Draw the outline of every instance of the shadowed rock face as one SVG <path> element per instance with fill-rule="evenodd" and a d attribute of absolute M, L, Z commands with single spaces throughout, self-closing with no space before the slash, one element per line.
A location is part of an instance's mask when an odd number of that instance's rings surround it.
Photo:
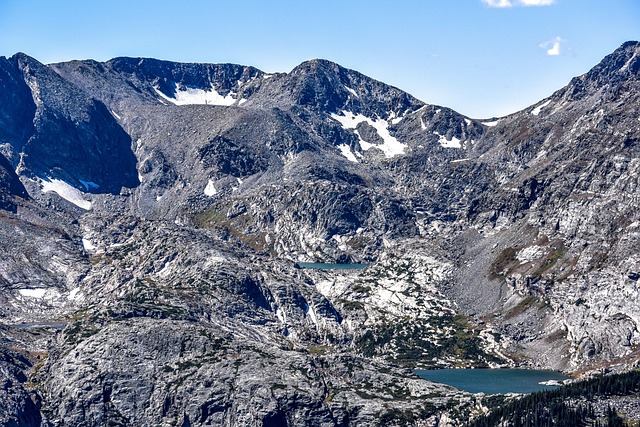
<path fill-rule="evenodd" d="M 14 351 L 3 351 L 0 355 L 0 372 L 2 372 L 2 377 L 0 385 L 0 421 L 3 425 L 10 426 L 23 426 L 34 427 L 42 425 L 42 418 L 39 408 L 39 399 L 32 399 L 26 388 L 27 377 L 24 372 L 31 368 L 32 364 L 25 356 Z"/>
<path fill-rule="evenodd" d="M 31 92 L 13 61 L 2 57 L 0 61 L 0 104 L 3 108 L 0 112 L 0 147 L 3 155 L 10 159 L 15 169 L 19 160 L 19 154 L 22 148 L 34 133 L 33 123 L 36 107 L 31 96 Z"/>
<path fill-rule="evenodd" d="M 26 190 L 15 173 L 10 163 L 4 156 L 0 155 L 0 209 L 2 209 L 15 212 L 16 208 L 15 196 L 25 199 L 29 197 Z"/>
<path fill-rule="evenodd" d="M 119 194 L 122 187 L 132 188 L 138 184 L 135 168 L 136 160 L 131 148 L 131 138 L 119 125 L 110 111 L 100 102 L 63 79 L 50 69 L 24 54 L 18 54 L 2 62 L 6 73 L 19 89 L 9 92 L 13 98 L 5 101 L 17 111 L 6 116 L 7 133 L 4 137 L 10 157 L 20 173 L 32 177 L 60 179 L 77 188 L 94 192 Z M 96 183 L 87 188 L 81 181 Z M 18 75 L 22 81 L 17 81 Z"/>
<path fill-rule="evenodd" d="M 0 59 L 0 149 L 0 241 L 0 356 L 0 367 L 17 386 L 1 389 L 0 409 L 17 423 L 81 425 L 388 425 L 405 422 L 435 426 L 447 416 L 469 417 L 477 407 L 472 397 L 413 377 L 407 368 L 507 364 L 573 370 L 619 361 L 628 367 L 638 360 L 634 350 L 640 342 L 637 281 L 639 277 L 640 125 L 639 43 L 630 41 L 587 73 L 532 107 L 491 122 L 472 120 L 444 107 L 424 104 L 402 91 L 325 60 L 309 60 L 288 73 L 266 74 L 252 67 L 227 64 L 182 64 L 143 58 L 117 58 L 107 62 L 75 61 L 46 66 L 22 54 Z M 295 268 L 295 261 L 366 262 L 367 269 L 321 271 Z M 58 183 L 45 194 L 40 178 L 64 181 L 70 188 Z"/>

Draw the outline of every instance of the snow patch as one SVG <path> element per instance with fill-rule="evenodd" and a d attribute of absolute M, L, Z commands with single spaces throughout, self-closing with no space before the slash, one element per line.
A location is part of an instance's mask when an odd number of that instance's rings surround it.
<path fill-rule="evenodd" d="M 421 129 L 423 130 L 427 130 L 427 127 L 425 123 L 424 124 L 424 119 L 422 116 L 420 119 Z"/>
<path fill-rule="evenodd" d="M 111 110 L 112 115 L 113 115 L 116 119 L 121 120 L 121 118 L 115 111 Z"/>
<path fill-rule="evenodd" d="M 355 129 L 359 123 L 364 122 L 368 122 L 372 120 L 363 115 L 359 114 L 354 114 L 350 112 L 345 111 L 341 111 L 342 114 L 338 114 L 332 113 L 331 117 L 341 123 L 341 124 L 344 129 Z"/>
<path fill-rule="evenodd" d="M 348 145 L 346 144 L 342 144 L 337 146 L 340 150 L 342 155 L 348 159 L 348 160 L 353 162 L 358 163 L 358 161 Z"/>
<path fill-rule="evenodd" d="M 498 118 L 498 120 L 483 122 L 480 123 L 484 125 L 486 126 L 491 127 L 492 127 L 496 126 L 499 122 L 500 121 Z"/>
<path fill-rule="evenodd" d="M 550 99 L 548 100 L 542 104 L 534 108 L 531 112 L 531 114 L 535 116 L 539 115 L 542 109 L 547 106 L 551 103 L 551 101 Z"/>
<path fill-rule="evenodd" d="M 176 105 L 211 105 L 228 106 L 232 105 L 237 101 L 233 92 L 231 92 L 225 96 L 220 95 L 212 85 L 210 89 L 205 90 L 199 88 L 179 86 L 175 83 L 174 97 L 172 98 L 166 95 L 157 88 L 153 88 L 162 98 Z"/>
<path fill-rule="evenodd" d="M 331 117 L 340 123 L 345 130 L 355 129 L 360 123 L 364 122 L 373 127 L 384 142 L 380 145 L 369 143 L 362 138 L 356 130 L 355 132 L 359 139 L 362 150 L 367 150 L 373 147 L 380 149 L 385 155 L 388 158 L 403 154 L 407 145 L 400 142 L 394 137 L 390 135 L 388 128 L 388 122 L 381 118 L 372 119 L 361 114 L 355 114 L 351 112 L 343 110 L 338 114 L 332 113 Z"/>
<path fill-rule="evenodd" d="M 42 180 L 41 184 L 43 193 L 54 192 L 71 203 L 85 210 L 91 210 L 92 206 L 91 202 L 86 200 L 82 197 L 83 193 L 78 190 L 67 183 L 63 181 L 55 179 L 51 179 L 49 180 Z"/>
<path fill-rule="evenodd" d="M 389 114 L 389 116 L 388 121 L 389 121 L 394 125 L 398 124 L 399 123 L 403 120 L 404 116 L 399 116 L 393 111 L 392 110 Z"/>
<path fill-rule="evenodd" d="M 640 50 L 636 49 L 636 50 L 632 56 L 620 69 L 621 72 L 626 71 L 629 67 L 632 61 L 637 57 Z"/>
<path fill-rule="evenodd" d="M 355 97 L 358 97 L 358 95 L 355 90 L 345 85 L 344 84 L 344 88 L 351 94 Z"/>
<path fill-rule="evenodd" d="M 217 194 L 217 190 L 214 185 L 214 183 L 212 180 L 208 180 L 208 182 L 204 190 L 204 194 L 207 196 L 211 197 Z"/>
<path fill-rule="evenodd" d="M 93 245 L 91 241 L 84 237 L 82 239 L 82 244 L 86 252 L 87 251 L 92 251 L 96 249 L 96 247 L 97 246 Z"/>
<path fill-rule="evenodd" d="M 442 147 L 447 148 L 462 148 L 461 141 L 461 140 L 455 137 L 451 137 L 451 140 L 447 140 L 446 136 L 440 134 L 436 131 L 432 132 L 439 137 L 439 141 L 438 141 Z"/>
<path fill-rule="evenodd" d="M 73 289 L 69 292 L 68 299 L 72 300 L 76 300 L 81 299 L 79 295 L 77 294 L 80 292 L 80 288 L 78 287 L 77 287 Z"/>
<path fill-rule="evenodd" d="M 306 309 L 307 307 L 306 313 L 310 318 L 314 324 L 318 325 L 318 320 L 316 314 L 312 306 L 307 305 Z"/>
<path fill-rule="evenodd" d="M 273 77 L 273 74 L 264 74 L 263 77 L 264 80 L 269 79 Z"/>
<path fill-rule="evenodd" d="M 46 295 L 47 289 L 39 288 L 37 289 L 18 289 L 18 291 L 21 295 L 25 297 L 36 298 L 42 298 Z"/>

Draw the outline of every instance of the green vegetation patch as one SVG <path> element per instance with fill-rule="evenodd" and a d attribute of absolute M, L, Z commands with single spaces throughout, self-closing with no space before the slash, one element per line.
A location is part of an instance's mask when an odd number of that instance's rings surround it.
<path fill-rule="evenodd" d="M 512 268 L 519 263 L 516 257 L 517 252 L 518 253 L 519 249 L 514 247 L 508 247 L 503 249 L 491 265 L 491 277 L 496 278 L 503 277 L 506 270 L 508 275 Z"/>
<path fill-rule="evenodd" d="M 87 338 L 92 336 L 99 332 L 98 326 L 89 326 L 81 322 L 77 321 L 66 327 L 63 331 L 63 336 L 65 343 L 70 345 L 74 345 L 82 341 Z"/>
<path fill-rule="evenodd" d="M 224 230 L 230 235 L 257 251 L 271 250 L 272 249 L 266 242 L 267 233 L 262 231 L 256 232 L 248 232 L 255 220 L 253 216 L 246 211 L 234 216 L 228 217 L 224 212 L 230 209 L 232 205 L 221 205 L 206 210 L 194 216 L 194 220 L 197 225 L 202 228 L 216 228 Z"/>
<path fill-rule="evenodd" d="M 489 362 L 503 362 L 498 357 L 485 352 L 482 348 L 482 342 L 477 331 L 471 325 L 466 317 L 458 315 L 447 314 L 442 316 L 425 319 L 399 319 L 392 322 L 385 321 L 367 330 L 355 340 L 358 349 L 366 356 L 385 356 L 388 360 L 413 367 L 419 364 L 423 366 L 436 366 L 436 360 L 443 360 L 456 366 L 487 367 Z"/>

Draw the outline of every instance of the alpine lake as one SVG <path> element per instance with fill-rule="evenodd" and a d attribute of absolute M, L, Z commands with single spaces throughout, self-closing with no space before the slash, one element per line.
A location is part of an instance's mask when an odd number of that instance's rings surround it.
<path fill-rule="evenodd" d="M 436 369 L 434 370 L 416 370 L 415 373 L 423 379 L 452 386 L 461 390 L 473 393 L 500 394 L 517 393 L 521 394 L 554 389 L 558 388 L 563 381 L 570 378 L 557 371 L 520 369 Z"/>

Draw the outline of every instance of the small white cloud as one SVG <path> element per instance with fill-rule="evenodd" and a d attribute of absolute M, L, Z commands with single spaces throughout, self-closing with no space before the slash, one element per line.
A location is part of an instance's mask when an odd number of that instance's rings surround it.
<path fill-rule="evenodd" d="M 554 4 L 556 0 L 520 0 L 518 1 L 521 5 L 526 6 L 547 6 L 552 5 Z"/>
<path fill-rule="evenodd" d="M 482 2 L 490 7 L 499 8 L 512 7 L 513 5 L 510 0 L 482 0 Z"/>
<path fill-rule="evenodd" d="M 564 40 L 559 37 L 557 37 L 552 40 L 550 40 L 540 44 L 539 47 L 546 49 L 547 55 L 552 56 L 558 56 L 562 54 L 564 50 L 562 46 Z"/>
<path fill-rule="evenodd" d="M 557 0 L 480 0 L 485 4 L 490 7 L 495 8 L 508 8 L 516 6 L 546 6 L 553 5 Z"/>
<path fill-rule="evenodd" d="M 552 47 L 547 50 L 547 54 L 551 56 L 556 56 L 560 55 L 561 51 L 560 50 L 560 43 L 559 41 L 555 41 L 552 46 Z"/>

